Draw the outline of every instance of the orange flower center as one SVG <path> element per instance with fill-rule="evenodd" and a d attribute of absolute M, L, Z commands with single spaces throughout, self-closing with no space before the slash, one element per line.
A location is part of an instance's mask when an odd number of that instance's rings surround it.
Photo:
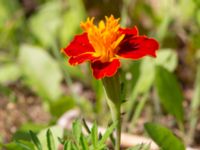
<path fill-rule="evenodd" d="M 119 19 L 115 19 L 112 15 L 108 18 L 109 17 L 105 17 L 106 21 L 105 20 L 105 24 L 103 20 L 101 20 L 98 25 L 99 26 L 94 25 L 93 20 L 94 22 L 94 18 L 88 18 L 86 22 L 84 24 L 82 21 L 81 25 L 82 29 L 86 32 L 88 33 L 88 38 L 90 43 L 93 47 L 95 50 L 94 56 L 99 58 L 101 62 L 107 62 L 111 61 L 117 57 L 116 53 L 118 50 L 118 46 L 123 39 L 125 35 L 120 33 L 119 30 L 120 26 L 119 23 Z"/>

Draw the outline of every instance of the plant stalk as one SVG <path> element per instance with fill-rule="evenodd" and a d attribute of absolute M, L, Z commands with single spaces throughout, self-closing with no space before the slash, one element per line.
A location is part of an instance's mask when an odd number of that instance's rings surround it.
<path fill-rule="evenodd" d="M 116 130 L 115 150 L 120 150 L 121 138 L 121 102 L 122 104 L 121 95 L 121 87 L 119 79 L 119 75 L 117 73 L 115 76 L 108 78 L 107 77 L 102 80 L 103 82 L 104 87 L 107 97 L 107 102 L 109 106 L 111 113 L 113 122 L 115 122 L 117 123 Z"/>
<path fill-rule="evenodd" d="M 120 150 L 121 140 L 121 118 L 120 105 L 117 109 L 116 114 L 117 122 L 116 135 L 116 139 L 115 150 Z"/>

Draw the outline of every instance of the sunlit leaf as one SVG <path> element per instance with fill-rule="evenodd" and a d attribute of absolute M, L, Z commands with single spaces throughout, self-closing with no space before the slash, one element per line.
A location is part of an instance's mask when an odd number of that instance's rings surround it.
<path fill-rule="evenodd" d="M 155 66 L 152 58 L 146 58 L 142 60 L 140 68 L 140 75 L 138 81 L 136 82 L 135 91 L 138 95 L 139 94 L 143 93 L 149 90 L 153 83 L 155 74 L 155 70 L 154 68 Z"/>
<path fill-rule="evenodd" d="M 0 67 L 0 83 L 4 84 L 5 83 L 9 83 L 15 81 L 20 77 L 21 73 L 18 65 L 16 64 L 6 64 L 1 66 Z"/>
<path fill-rule="evenodd" d="M 161 66 L 172 72 L 173 71 L 176 69 L 178 62 L 177 53 L 171 49 L 161 49 L 157 52 L 157 56 L 155 60 L 156 64 Z"/>
<path fill-rule="evenodd" d="M 153 84 L 155 76 L 155 62 L 152 58 L 148 58 L 148 57 L 141 61 L 140 68 L 139 72 L 140 71 L 138 79 L 136 82 L 136 84 L 131 94 L 130 99 L 130 103 L 127 103 L 129 109 L 128 114 L 129 112 L 128 119 L 130 121 L 134 118 L 138 118 L 136 117 L 137 116 L 133 117 L 133 106 L 135 105 L 137 96 L 143 94 L 148 93 Z M 146 101 L 145 99 L 144 102 Z"/>
<path fill-rule="evenodd" d="M 60 38 L 62 46 L 66 46 L 66 45 L 72 38 L 80 29 L 80 23 L 82 20 L 83 22 L 86 17 L 85 13 L 85 9 L 82 0 L 68 0 L 68 5 L 69 7 L 65 12 L 63 16 L 63 22 L 61 27 L 60 28 Z"/>
<path fill-rule="evenodd" d="M 34 34 L 41 44 L 47 47 L 52 46 L 52 43 L 54 43 L 56 38 L 56 33 L 57 35 L 58 28 L 61 22 L 61 16 L 60 18 L 62 5 L 61 5 L 60 1 L 51 1 L 47 3 L 40 7 L 38 12 L 31 17 L 30 22 L 30 28 L 33 34 Z"/>
<path fill-rule="evenodd" d="M 55 148 L 57 149 L 59 144 L 58 137 L 61 137 L 62 139 L 63 133 L 63 128 L 62 128 L 58 126 L 53 126 L 47 129 L 42 130 L 38 135 L 38 137 L 40 141 L 42 146 L 42 150 L 49 150 L 47 146 L 47 135 L 46 137 L 48 129 L 50 129 L 52 133 L 53 136 L 51 140 L 55 141 L 54 142 Z"/>
<path fill-rule="evenodd" d="M 179 12 L 178 11 L 178 16 L 177 16 L 180 21 L 181 24 L 190 23 L 190 20 L 191 22 L 194 18 L 192 17 L 194 17 L 194 13 L 196 13 L 195 11 L 196 7 L 195 2 L 192 0 L 180 0 L 178 6 L 177 4 L 177 9 Z"/>
<path fill-rule="evenodd" d="M 30 86 L 31 89 L 38 93 L 38 95 L 39 95 L 45 99 L 55 100 L 58 99 L 61 94 L 60 83 L 62 78 L 62 74 L 56 61 L 44 50 L 38 47 L 33 46 L 29 45 L 23 45 L 20 47 L 20 51 L 19 58 L 20 66 L 23 72 L 23 75 L 27 78 L 25 78 L 26 83 Z"/>

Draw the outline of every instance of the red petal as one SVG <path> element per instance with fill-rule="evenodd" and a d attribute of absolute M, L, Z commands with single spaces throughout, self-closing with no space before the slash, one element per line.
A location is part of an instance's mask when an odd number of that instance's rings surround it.
<path fill-rule="evenodd" d="M 89 60 L 93 61 L 97 58 L 95 57 L 91 54 L 90 54 L 84 53 L 86 54 L 82 54 L 77 56 L 70 57 L 69 62 L 71 65 L 76 65 L 88 60 Z"/>
<path fill-rule="evenodd" d="M 100 79 L 106 77 L 110 77 L 114 75 L 117 71 L 120 66 L 120 63 L 118 59 L 116 59 L 111 62 L 107 62 L 103 63 L 99 61 L 96 61 L 93 63 L 91 65 L 93 72 L 93 74 L 96 79 Z"/>
<path fill-rule="evenodd" d="M 77 56 L 87 52 L 94 52 L 94 50 L 92 46 L 89 42 L 88 38 L 87 33 L 83 33 L 83 34 L 75 36 L 71 43 L 65 48 L 64 49 L 64 53 L 69 56 Z"/>
<path fill-rule="evenodd" d="M 138 30 L 136 26 L 132 27 L 134 28 L 120 28 L 119 30 L 121 33 L 127 35 L 124 37 L 126 38 L 126 36 L 136 36 L 139 34 Z"/>
<path fill-rule="evenodd" d="M 158 42 L 155 40 L 151 38 L 147 38 L 146 36 L 135 36 L 137 37 L 127 38 L 129 39 L 124 39 L 119 47 L 120 47 L 119 52 L 118 50 L 117 54 L 122 57 L 134 59 L 138 59 L 142 57 L 148 55 L 152 55 L 150 56 L 156 57 L 156 50 L 158 50 L 159 46 Z"/>

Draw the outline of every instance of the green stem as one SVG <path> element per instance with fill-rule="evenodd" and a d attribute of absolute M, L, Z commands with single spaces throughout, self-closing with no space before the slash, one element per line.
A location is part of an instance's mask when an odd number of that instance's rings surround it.
<path fill-rule="evenodd" d="M 115 150 L 120 150 L 121 140 L 121 118 L 120 105 L 117 109 L 116 114 L 117 121 L 116 136 L 116 141 Z"/>
<path fill-rule="evenodd" d="M 113 121 L 113 122 L 117 122 L 116 133 L 116 137 L 115 150 L 120 150 L 121 138 L 121 102 L 122 104 L 121 95 L 121 87 L 118 74 L 115 75 L 115 76 L 108 78 L 107 77 L 102 80 L 103 82 L 104 87 L 107 97 L 107 102 L 109 106 L 111 113 Z"/>
<path fill-rule="evenodd" d="M 120 150 L 121 138 L 121 105 L 122 104 L 118 105 L 108 98 L 107 97 L 107 102 L 109 106 L 111 113 L 113 122 L 116 122 L 117 123 L 116 128 L 116 133 L 115 146 L 115 150 Z"/>

